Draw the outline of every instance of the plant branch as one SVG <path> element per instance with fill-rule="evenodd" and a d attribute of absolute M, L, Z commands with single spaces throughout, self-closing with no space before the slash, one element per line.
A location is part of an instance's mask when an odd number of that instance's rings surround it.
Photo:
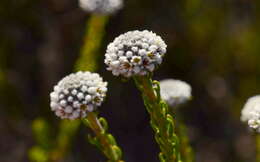
<path fill-rule="evenodd" d="M 87 25 L 86 26 L 85 34 L 81 50 L 80 51 L 80 55 L 77 61 L 76 60 L 75 70 L 94 71 L 96 71 L 98 68 L 97 60 L 99 56 L 98 53 L 98 49 L 99 51 L 105 32 L 105 27 L 107 23 L 109 18 L 108 16 L 98 15 L 93 14 L 88 21 Z"/>
<path fill-rule="evenodd" d="M 161 151 L 159 155 L 160 161 L 163 162 L 182 162 L 180 154 L 179 145 L 179 140 L 175 132 L 174 131 L 174 123 L 172 115 L 170 115 L 167 104 L 161 99 L 160 94 L 160 90 L 159 83 L 154 81 L 154 83 L 152 80 L 150 76 L 137 76 L 133 78 L 136 84 L 136 85 L 142 94 L 143 100 L 148 112 L 149 112 L 151 118 L 150 123 L 152 127 L 155 132 L 155 139 L 159 146 Z"/>
<path fill-rule="evenodd" d="M 105 156 L 109 159 L 108 162 L 125 162 L 121 159 L 122 157 L 122 152 L 118 145 L 117 144 L 114 137 L 110 134 L 107 132 L 107 128 L 108 128 L 106 120 L 103 118 L 98 119 L 97 116 L 98 115 L 94 112 L 88 112 L 87 118 L 83 119 L 83 123 L 87 126 L 95 133 L 96 137 L 90 137 L 89 135 L 89 139 L 90 143 L 95 145 L 103 152 Z"/>

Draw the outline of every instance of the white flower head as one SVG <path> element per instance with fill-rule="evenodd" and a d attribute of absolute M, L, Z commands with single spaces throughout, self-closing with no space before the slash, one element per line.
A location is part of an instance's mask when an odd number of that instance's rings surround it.
<path fill-rule="evenodd" d="M 241 121 L 246 122 L 248 123 L 249 127 L 255 130 L 259 133 L 260 133 L 260 95 L 259 95 L 252 97 L 248 99 L 241 112 Z"/>
<path fill-rule="evenodd" d="M 83 118 L 87 116 L 87 112 L 91 112 L 95 110 L 97 106 L 100 106 L 104 99 L 106 95 L 107 89 L 107 82 L 104 82 L 102 78 L 97 73 L 83 72 L 76 72 L 78 73 L 73 73 L 65 77 L 61 80 L 58 83 L 54 88 L 53 92 L 49 94 L 51 103 L 50 104 L 52 111 L 54 111 L 56 115 L 63 119 L 69 119 L 74 120 L 72 119 Z"/>
<path fill-rule="evenodd" d="M 120 75 L 126 77 L 130 77 L 136 75 L 145 75 L 149 73 L 149 72 L 153 72 L 156 67 L 161 64 L 163 56 L 166 52 L 166 48 L 167 46 L 161 37 L 150 31 L 145 30 L 141 31 L 136 30 L 134 31 L 130 31 L 115 38 L 113 42 L 108 45 L 105 56 L 105 63 L 108 67 L 107 70 L 111 71 L 114 75 L 118 76 Z"/>
<path fill-rule="evenodd" d="M 181 104 L 184 103 L 190 99 L 191 99 L 191 93 L 192 89 L 190 85 L 184 81 L 172 79 L 166 79 L 161 81 L 160 82 L 160 92 L 162 99 L 166 101 L 166 103 L 170 106 L 176 106 Z"/>
<path fill-rule="evenodd" d="M 92 12 L 100 14 L 111 14 L 115 12 L 123 7 L 123 0 L 79 0 L 79 4 L 82 9 L 89 12 Z"/>

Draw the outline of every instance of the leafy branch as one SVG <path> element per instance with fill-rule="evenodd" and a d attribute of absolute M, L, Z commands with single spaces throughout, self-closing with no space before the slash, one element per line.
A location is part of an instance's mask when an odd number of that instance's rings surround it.
<path fill-rule="evenodd" d="M 135 76 L 134 79 L 136 85 L 142 94 L 143 99 L 147 110 L 150 115 L 150 123 L 155 133 L 155 139 L 159 146 L 161 151 L 159 154 L 159 158 L 161 162 L 182 162 L 181 157 L 179 145 L 179 139 L 176 134 L 175 132 L 174 121 L 173 117 L 169 112 L 168 105 L 161 99 L 160 92 L 160 87 L 158 82 L 156 81 L 152 81 L 151 77 L 152 76 L 149 75 L 145 76 Z"/>
<path fill-rule="evenodd" d="M 104 155 L 108 158 L 108 162 L 124 162 L 122 159 L 122 152 L 120 148 L 117 144 L 115 138 L 109 133 L 108 132 L 108 125 L 105 119 L 103 118 L 99 118 L 98 120 L 97 114 L 94 112 L 89 112 L 86 118 L 84 120 L 83 118 L 83 123 L 88 127 L 94 132 L 96 136 L 94 137 L 88 136 L 90 143 L 98 147 L 100 151 L 102 151 Z"/>

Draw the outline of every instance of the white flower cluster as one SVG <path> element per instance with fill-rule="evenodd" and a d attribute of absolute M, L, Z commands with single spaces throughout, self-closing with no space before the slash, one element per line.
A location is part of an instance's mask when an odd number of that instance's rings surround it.
<path fill-rule="evenodd" d="M 255 130 L 259 133 L 260 133 L 260 95 L 258 95 L 253 97 L 252 97 L 248 99 L 241 112 L 241 120 L 248 123 L 249 127 Z"/>
<path fill-rule="evenodd" d="M 167 46 L 161 37 L 150 31 L 145 30 L 143 31 L 139 31 L 130 31 L 117 37 L 113 42 L 108 45 L 105 56 L 105 63 L 108 67 L 107 70 L 112 71 L 113 75 L 117 76 L 121 75 L 125 77 L 130 77 L 134 75 L 145 75 L 149 72 L 152 72 L 158 65 L 162 63 L 162 58 L 166 51 Z"/>
<path fill-rule="evenodd" d="M 167 79 L 160 81 L 160 92 L 162 99 L 166 101 L 169 106 L 173 106 L 173 107 L 183 103 L 190 99 L 191 99 L 191 90 L 192 92 L 191 86 L 187 83 L 183 81 L 179 80 L 171 79 Z"/>
<path fill-rule="evenodd" d="M 123 0 L 79 0 L 79 4 L 82 9 L 86 11 L 91 12 L 102 14 L 111 14 L 122 8 L 123 4 Z"/>
<path fill-rule="evenodd" d="M 72 119 L 82 118 L 86 116 L 88 112 L 94 111 L 97 106 L 100 106 L 103 101 L 107 91 L 107 82 L 104 82 L 102 78 L 97 73 L 83 72 L 76 72 L 78 73 L 73 73 L 65 77 L 54 87 L 54 91 L 50 94 L 50 98 L 51 102 L 50 104 L 52 111 L 54 111 L 56 115 L 63 119 L 69 119 L 74 120 Z"/>

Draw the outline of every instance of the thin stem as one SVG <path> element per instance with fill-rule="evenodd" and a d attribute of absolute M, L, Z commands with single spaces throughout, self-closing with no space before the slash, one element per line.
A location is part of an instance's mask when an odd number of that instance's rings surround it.
<path fill-rule="evenodd" d="M 87 116 L 87 118 L 83 119 L 83 123 L 87 126 L 95 133 L 96 137 L 92 138 L 90 136 L 90 142 L 98 147 L 104 154 L 108 159 L 109 162 L 125 162 L 121 159 L 122 157 L 122 152 L 118 145 L 117 144 L 113 136 L 107 132 L 106 128 L 103 126 L 102 125 L 100 121 L 97 117 L 97 114 L 93 112 L 89 112 Z M 102 120 L 104 121 L 103 117 Z"/>
<path fill-rule="evenodd" d="M 182 160 L 184 162 L 193 162 L 194 160 L 194 156 L 195 156 L 192 148 L 190 142 L 189 138 L 187 134 L 187 128 L 183 121 L 182 117 L 177 115 L 175 120 L 177 124 L 176 125 L 175 130 L 176 128 L 176 133 L 179 138 L 180 142 L 180 149 Z M 180 105 L 177 105 L 173 107 L 169 107 L 169 113 L 173 115 L 179 112 L 177 111 L 180 107 Z"/>
<path fill-rule="evenodd" d="M 94 71 L 96 71 L 98 68 L 97 60 L 99 56 L 98 53 L 98 49 L 99 51 L 105 32 L 105 27 L 108 21 L 108 16 L 98 15 L 93 14 L 89 19 L 87 24 L 86 26 L 85 35 L 83 39 L 83 42 L 82 47 L 80 51 L 80 56 L 76 62 L 75 70 Z"/>
<path fill-rule="evenodd" d="M 179 140 L 177 136 L 174 131 L 174 123 L 172 115 L 170 115 L 167 104 L 161 99 L 159 89 L 159 83 L 155 88 L 152 79 L 148 76 L 137 76 L 135 77 L 134 78 L 135 82 L 138 88 L 142 94 L 143 99 L 148 112 L 149 112 L 151 119 L 150 123 L 152 127 L 155 132 L 155 138 L 161 150 L 161 152 L 159 156 L 161 162 L 181 162 L 180 152 L 179 147 Z"/>
<path fill-rule="evenodd" d="M 178 135 L 180 139 L 180 147 L 181 155 L 183 159 L 183 162 L 193 162 L 194 160 L 194 155 L 191 145 L 190 147 L 190 142 L 188 137 L 187 134 L 186 126 L 181 122 L 179 121 L 178 125 L 176 126 L 176 130 Z"/>
<path fill-rule="evenodd" d="M 256 162 L 260 162 L 260 135 L 258 132 L 255 137 L 256 139 Z"/>

